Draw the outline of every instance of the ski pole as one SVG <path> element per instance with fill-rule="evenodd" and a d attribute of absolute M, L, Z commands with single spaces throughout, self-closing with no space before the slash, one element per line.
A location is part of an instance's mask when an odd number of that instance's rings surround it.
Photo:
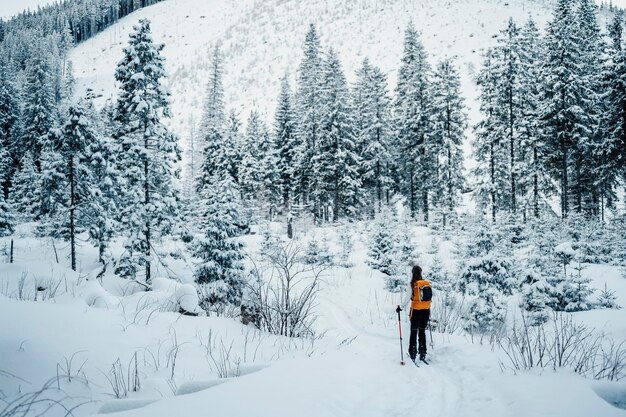
<path fill-rule="evenodd" d="M 399 305 L 398 305 L 396 309 L 396 311 L 398 315 L 398 325 L 400 338 L 401 356 L 401 365 L 404 365 L 403 354 L 402 338 L 401 323 L 401 318 L 400 313 L 401 309 Z"/>

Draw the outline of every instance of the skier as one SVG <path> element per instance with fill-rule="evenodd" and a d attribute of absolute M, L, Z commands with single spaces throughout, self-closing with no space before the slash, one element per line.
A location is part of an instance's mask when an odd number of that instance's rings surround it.
<path fill-rule="evenodd" d="M 411 326 L 409 345 L 409 355 L 414 363 L 418 352 L 416 340 L 419 332 L 419 360 L 425 362 L 427 352 L 426 335 L 425 331 L 429 320 L 432 295 L 432 289 L 429 281 L 425 280 L 422 275 L 422 268 L 416 264 L 412 269 L 412 275 L 411 280 L 401 304 L 397 306 L 396 311 L 402 311 L 402 307 L 406 306 L 411 301 L 409 315 Z"/>

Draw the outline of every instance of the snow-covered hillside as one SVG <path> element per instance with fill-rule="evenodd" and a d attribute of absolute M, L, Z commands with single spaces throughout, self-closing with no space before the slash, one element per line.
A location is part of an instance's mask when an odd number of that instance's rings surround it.
<path fill-rule="evenodd" d="M 304 37 L 310 23 L 317 24 L 324 47 L 333 47 L 339 52 L 348 80 L 353 81 L 355 71 L 366 56 L 388 74 L 391 90 L 395 85 L 395 72 L 399 66 L 403 45 L 403 32 L 411 20 L 420 32 L 432 64 L 442 57 L 456 57 L 461 73 L 463 90 L 470 112 L 470 123 L 478 121 L 477 89 L 472 79 L 480 65 L 482 49 L 493 44 L 493 36 L 504 28 L 509 16 L 522 23 L 531 15 L 542 27 L 550 17 L 552 1 L 546 0 L 318 0 L 240 0 L 235 2 L 223 0 L 168 0 L 134 13 L 94 38 L 77 46 L 71 54 L 80 91 L 87 87 L 93 88 L 106 99 L 116 95 L 113 73 L 133 25 L 143 16 L 151 19 L 155 41 L 164 43 L 174 115 L 172 128 L 183 137 L 189 132 L 190 123 L 198 122 L 205 93 L 212 46 L 220 44 L 226 57 L 224 78 L 227 108 L 236 109 L 244 121 L 255 108 L 268 119 L 273 116 L 281 78 L 287 71 L 293 80 L 302 55 Z"/>

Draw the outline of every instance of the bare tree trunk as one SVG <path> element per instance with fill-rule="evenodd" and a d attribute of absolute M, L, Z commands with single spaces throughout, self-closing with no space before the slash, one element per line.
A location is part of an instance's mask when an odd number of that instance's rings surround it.
<path fill-rule="evenodd" d="M 414 180 L 413 167 L 411 163 L 410 170 L 410 199 L 411 217 L 415 218 L 415 213 L 416 209 L 415 205 L 415 191 Z"/>
<path fill-rule="evenodd" d="M 380 211 L 382 204 L 382 191 L 381 176 L 381 172 L 380 161 L 377 161 L 376 166 L 377 186 L 377 194 L 378 208 Z"/>
<path fill-rule="evenodd" d="M 561 150 L 562 156 L 561 177 L 561 202 L 562 218 L 566 218 L 568 213 L 569 206 L 568 197 L 569 185 L 567 169 L 568 169 L 567 162 L 568 156 L 566 144 L 564 139 L 561 139 Z"/>
<path fill-rule="evenodd" d="M 146 266 L 146 284 L 149 285 L 151 284 L 151 264 L 150 260 L 151 250 L 151 230 L 150 219 L 146 219 L 145 228 L 145 242 L 146 244 L 145 251 L 146 260 L 145 258 Z M 144 161 L 144 206 L 150 204 L 149 176 L 149 162 L 146 155 L 146 159 Z M 147 136 L 144 139 L 144 144 L 147 154 L 149 145 Z M 147 128 L 143 130 L 146 132 Z"/>
<path fill-rule="evenodd" d="M 539 218 L 539 194 L 538 175 L 535 168 L 533 175 L 533 206 L 534 214 L 535 218 Z M 538 152 L 536 147 L 534 147 L 533 152 L 534 163 L 535 167 L 537 166 Z"/>
<path fill-rule="evenodd" d="M 423 201 L 424 219 L 425 223 L 429 221 L 429 200 L 428 191 L 426 187 L 423 191 L 422 199 Z"/>
<path fill-rule="evenodd" d="M 495 159 L 494 145 L 492 142 L 490 145 L 490 177 L 492 189 L 491 191 L 492 209 L 492 222 L 495 223 L 496 221 L 496 202 L 495 185 L 496 187 L 495 180 L 495 162 L 494 157 Z"/>
<path fill-rule="evenodd" d="M 74 159 L 72 155 L 69 160 L 68 165 L 69 174 L 70 190 L 70 211 L 69 209 L 70 217 L 70 245 L 71 267 L 72 271 L 76 271 L 76 252 L 75 235 L 76 233 L 75 220 L 76 200 L 75 191 Z"/>
<path fill-rule="evenodd" d="M 511 90 L 509 88 L 509 129 L 510 151 L 510 164 L 511 186 L 511 209 L 513 213 L 516 213 L 517 208 L 516 193 L 516 185 L 515 162 L 514 123 L 513 95 Z"/>

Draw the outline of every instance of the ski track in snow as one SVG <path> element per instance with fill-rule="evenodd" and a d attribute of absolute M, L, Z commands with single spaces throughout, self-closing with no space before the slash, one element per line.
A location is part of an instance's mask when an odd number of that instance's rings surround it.
<path fill-rule="evenodd" d="M 445 346 L 440 348 L 431 348 L 431 352 L 436 359 L 429 365 L 421 364 L 416 369 L 405 355 L 406 365 L 405 372 L 398 372 L 398 377 L 405 380 L 391 386 L 379 385 L 373 395 L 367 395 L 355 408 L 354 415 L 407 416 L 418 410 L 426 415 L 442 417 L 465 416 L 485 416 L 485 408 L 489 409 L 489 415 L 504 417 L 510 415 L 505 405 L 483 380 L 479 366 L 472 367 L 458 357 L 464 353 L 457 349 Z M 399 363 L 397 356 L 399 339 L 373 332 L 358 325 L 344 308 L 326 297 L 321 297 L 320 302 L 325 319 L 330 323 L 329 332 L 341 340 L 359 335 L 350 346 L 369 361 L 392 360 Z M 403 322 L 403 350 L 408 351 L 408 324 Z M 402 399 L 399 403 L 394 398 Z"/>

